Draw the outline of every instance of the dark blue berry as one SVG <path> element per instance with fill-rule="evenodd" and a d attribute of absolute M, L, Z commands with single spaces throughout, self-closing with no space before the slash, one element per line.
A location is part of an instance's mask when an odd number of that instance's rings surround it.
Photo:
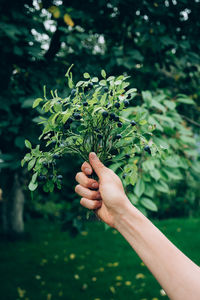
<path fill-rule="evenodd" d="M 107 111 L 103 111 L 102 114 L 102 115 L 105 119 L 108 115 L 108 112 Z"/>
<path fill-rule="evenodd" d="M 118 102 L 117 102 L 113 105 L 117 108 L 121 107 L 120 106 L 120 103 Z"/>
<path fill-rule="evenodd" d="M 131 94 L 128 94 L 127 99 L 131 99 Z"/>
<path fill-rule="evenodd" d="M 91 82 L 88 83 L 88 88 L 93 88 L 93 83 Z"/>
<path fill-rule="evenodd" d="M 104 89 L 104 93 L 105 91 L 106 93 L 109 91 L 108 87 L 105 87 Z"/>
<path fill-rule="evenodd" d="M 66 130 L 70 129 L 70 124 L 66 122 L 64 125 L 64 129 L 66 129 Z"/>
<path fill-rule="evenodd" d="M 104 137 L 100 134 L 97 134 L 97 136 L 100 140 L 101 139 Z"/>
<path fill-rule="evenodd" d="M 70 124 L 74 121 L 73 120 L 70 116 L 67 120 L 67 123 Z"/>
<path fill-rule="evenodd" d="M 135 127 L 136 123 L 135 121 L 131 121 L 130 123 L 133 127 L 134 125 Z"/>
<path fill-rule="evenodd" d="M 55 146 L 57 142 L 58 141 L 53 140 L 51 143 L 52 146 Z"/>
<path fill-rule="evenodd" d="M 62 175 L 58 175 L 57 178 L 58 180 L 62 180 L 63 178 L 63 176 Z"/>
<path fill-rule="evenodd" d="M 38 182 L 41 182 L 46 180 L 46 176 L 44 175 L 39 175 L 38 178 Z"/>
<path fill-rule="evenodd" d="M 124 106 L 127 107 L 129 106 L 129 101 L 127 100 L 124 101 Z"/>
<path fill-rule="evenodd" d="M 55 159 L 60 159 L 62 157 L 58 154 L 54 154 L 53 157 Z"/>
<path fill-rule="evenodd" d="M 72 89 L 71 92 L 71 96 L 75 96 L 76 94 L 76 89 Z"/>
<path fill-rule="evenodd" d="M 84 101 L 86 102 L 83 102 L 83 106 L 88 106 L 88 102 Z"/>
<path fill-rule="evenodd" d="M 147 144 L 144 148 L 144 149 L 147 153 L 151 154 L 151 150 L 149 146 Z"/>
<path fill-rule="evenodd" d="M 117 125 L 118 127 L 122 127 L 123 124 L 120 122 L 118 122 Z"/>
<path fill-rule="evenodd" d="M 81 119 L 81 115 L 78 113 L 74 113 L 74 117 L 76 120 L 80 120 Z"/>
<path fill-rule="evenodd" d="M 119 139 L 123 137 L 122 136 L 121 134 L 117 134 L 115 137 L 115 139 Z"/>
<path fill-rule="evenodd" d="M 125 158 L 129 159 L 130 157 L 130 155 L 129 154 L 125 154 Z"/>
<path fill-rule="evenodd" d="M 115 116 L 114 120 L 117 122 L 119 122 L 119 116 Z"/>
<path fill-rule="evenodd" d="M 113 120 L 115 119 L 115 114 L 114 113 L 110 113 L 110 120 L 114 119 Z"/>

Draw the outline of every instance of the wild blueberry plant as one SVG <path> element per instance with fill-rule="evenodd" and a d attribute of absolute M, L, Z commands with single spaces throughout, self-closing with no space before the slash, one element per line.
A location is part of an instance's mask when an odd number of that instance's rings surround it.
<path fill-rule="evenodd" d="M 46 91 L 44 87 L 44 97 L 36 99 L 33 104 L 33 108 L 40 107 L 43 113 L 40 117 L 44 127 L 39 139 L 42 143 L 34 148 L 29 140 L 25 140 L 25 145 L 31 151 L 25 155 L 22 161 L 22 167 L 27 162 L 29 171 L 34 171 L 29 186 L 29 190 L 34 191 L 41 181 L 45 192 L 52 192 L 55 186 L 61 190 L 62 176 L 58 171 L 56 167 L 56 161 L 66 154 L 77 155 L 88 162 L 88 154 L 92 151 L 96 152 L 98 156 L 105 165 L 121 160 L 127 162 L 124 167 L 123 178 L 126 177 L 126 183 L 135 184 L 137 177 L 137 166 L 131 160 L 137 153 L 144 152 L 148 155 L 154 156 L 161 151 L 152 140 L 152 132 L 155 128 L 154 125 L 148 125 L 146 119 L 136 120 L 138 121 L 128 119 L 122 116 L 122 112 L 127 109 L 131 100 L 136 94 L 136 88 L 128 89 L 129 82 L 127 82 L 128 76 L 121 75 L 117 77 L 113 76 L 107 78 L 105 70 L 101 71 L 102 80 L 96 77 L 91 77 L 89 73 L 83 73 L 83 80 L 74 84 L 70 67 L 66 74 L 70 91 L 66 97 L 62 98 L 58 96 L 57 90 L 51 92 L 52 98 L 47 100 Z"/>

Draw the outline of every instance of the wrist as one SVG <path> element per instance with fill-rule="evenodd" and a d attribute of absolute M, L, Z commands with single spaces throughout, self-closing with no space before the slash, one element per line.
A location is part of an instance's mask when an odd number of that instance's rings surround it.
<path fill-rule="evenodd" d="M 123 234 L 123 230 L 124 230 L 131 225 L 134 226 L 134 223 L 137 228 L 137 223 L 139 223 L 143 221 L 145 217 L 130 201 L 126 195 L 126 199 L 124 201 L 123 206 L 119 213 L 115 216 L 115 220 L 114 225 L 115 229 L 119 231 L 119 232 Z"/>

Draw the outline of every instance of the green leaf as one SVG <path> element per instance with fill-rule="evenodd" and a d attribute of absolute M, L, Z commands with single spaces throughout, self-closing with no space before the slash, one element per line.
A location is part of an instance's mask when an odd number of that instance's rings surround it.
<path fill-rule="evenodd" d="M 155 189 L 161 192 L 165 193 L 169 193 L 169 188 L 167 184 L 163 181 L 159 181 L 161 182 L 154 183 L 154 185 Z"/>
<path fill-rule="evenodd" d="M 36 190 L 37 186 L 38 188 L 38 183 L 37 182 L 35 183 L 31 181 L 32 182 L 30 182 L 28 187 L 30 191 L 32 191 Z"/>
<path fill-rule="evenodd" d="M 63 116 L 62 121 L 64 125 L 68 119 L 71 115 L 71 112 L 70 111 L 66 111 Z"/>
<path fill-rule="evenodd" d="M 37 98 L 33 103 L 32 107 L 34 108 L 38 106 L 41 101 L 42 103 L 43 99 L 41 98 Z"/>
<path fill-rule="evenodd" d="M 158 102 L 153 99 L 152 98 L 151 105 L 152 106 L 156 108 L 164 113 L 165 113 L 166 109 L 165 106 L 164 106 Z"/>
<path fill-rule="evenodd" d="M 149 198 L 143 197 L 140 201 L 141 204 L 146 208 L 152 211 L 158 211 L 158 209 L 155 203 L 151 200 Z"/>
<path fill-rule="evenodd" d="M 138 200 L 137 196 L 132 193 L 128 193 L 127 195 L 129 199 L 133 205 L 137 205 L 138 201 Z"/>
<path fill-rule="evenodd" d="M 176 106 L 176 103 L 173 101 L 168 100 L 164 100 L 165 107 L 166 105 L 170 110 L 174 110 Z"/>
<path fill-rule="evenodd" d="M 139 178 L 134 189 L 134 191 L 137 197 L 140 198 L 143 193 L 144 193 L 145 187 L 144 181 L 140 178 Z"/>
<path fill-rule="evenodd" d="M 190 98 L 180 98 L 176 99 L 177 101 L 177 102 L 191 105 L 194 105 L 196 103 Z"/>
<path fill-rule="evenodd" d="M 83 74 L 83 77 L 86 79 L 90 78 L 89 72 L 88 74 L 87 72 Z"/>
<path fill-rule="evenodd" d="M 148 106 L 151 105 L 152 99 L 152 95 L 150 91 L 142 91 L 142 97 L 144 101 Z"/>
<path fill-rule="evenodd" d="M 156 169 L 152 169 L 150 172 L 151 177 L 155 179 L 157 182 L 161 177 L 160 172 Z"/>
<path fill-rule="evenodd" d="M 31 180 L 34 184 L 36 180 L 37 179 L 38 173 L 34 173 Z"/>
<path fill-rule="evenodd" d="M 98 77 L 94 77 L 90 80 L 93 82 L 98 82 L 99 81 Z"/>
<path fill-rule="evenodd" d="M 30 140 L 29 142 L 26 138 L 25 142 L 25 146 L 29 149 L 32 149 L 32 144 L 31 146 Z"/>
<path fill-rule="evenodd" d="M 106 78 L 106 74 L 105 70 L 101 70 L 101 74 L 103 78 Z"/>
<path fill-rule="evenodd" d="M 36 158 L 33 158 L 33 159 L 29 161 L 28 165 L 28 169 L 29 171 L 34 167 L 36 160 Z"/>

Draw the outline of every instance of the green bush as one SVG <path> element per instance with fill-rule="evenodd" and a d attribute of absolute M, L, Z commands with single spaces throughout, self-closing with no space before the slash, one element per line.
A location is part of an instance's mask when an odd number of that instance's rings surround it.
<path fill-rule="evenodd" d="M 123 112 L 124 117 L 137 121 L 146 120 L 155 127 L 154 135 L 151 140 L 164 149 L 168 149 L 166 158 L 147 156 L 142 152 L 134 158 L 133 163 L 137 165 L 139 177 L 134 188 L 129 186 L 127 191 L 131 202 L 144 212 L 144 207 L 154 211 L 156 210 L 155 203 L 159 209 L 156 215 L 161 217 L 168 216 L 187 215 L 199 208 L 198 200 L 199 190 L 200 162 L 198 161 L 197 142 L 195 139 L 194 134 L 181 115 L 178 110 L 181 105 L 188 106 L 194 105 L 193 100 L 185 95 L 181 94 L 172 99 L 168 94 L 163 91 L 154 95 L 149 91 L 145 91 L 136 96 L 134 101 L 139 104 L 129 108 Z M 113 166 L 114 170 L 118 171 L 118 168 L 124 163 L 119 163 Z M 128 183 L 126 178 L 123 180 Z"/>

